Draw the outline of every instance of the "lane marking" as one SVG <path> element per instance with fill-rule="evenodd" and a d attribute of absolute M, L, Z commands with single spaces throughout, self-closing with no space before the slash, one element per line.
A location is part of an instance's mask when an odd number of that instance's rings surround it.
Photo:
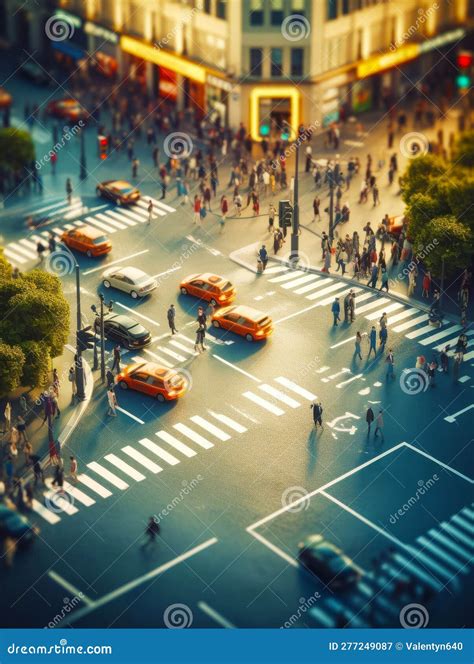
<path fill-rule="evenodd" d="M 189 418 L 196 424 L 213 435 L 220 440 L 225 442 L 231 439 L 231 436 L 213 424 L 209 422 L 200 416 L 196 415 Z"/>
<path fill-rule="evenodd" d="M 300 286 L 309 282 L 314 282 L 319 278 L 313 274 L 307 274 L 303 276 L 286 283 L 282 284 L 282 289 L 291 289 Z"/>
<path fill-rule="evenodd" d="M 95 219 L 99 219 L 106 224 L 110 229 L 110 226 L 114 227 L 120 230 L 124 230 L 127 226 L 123 223 L 119 222 L 114 219 L 110 217 L 105 216 L 105 214 L 99 213 L 95 215 Z"/>
<path fill-rule="evenodd" d="M 129 476 L 137 482 L 145 480 L 146 478 L 143 474 L 137 471 L 127 463 L 123 461 L 114 454 L 107 454 L 104 458 L 110 463 Z"/>
<path fill-rule="evenodd" d="M 473 543 L 472 538 L 467 537 L 453 526 L 449 523 L 445 522 L 442 522 L 439 527 L 443 530 L 447 532 L 455 539 L 462 543 L 469 549 L 473 550 Z"/>
<path fill-rule="evenodd" d="M 296 568 L 300 567 L 299 566 L 298 561 L 294 558 L 290 556 L 285 552 L 271 542 L 258 532 L 254 530 L 249 530 L 250 534 L 254 536 L 258 540 L 284 560 L 290 565 Z"/>
<path fill-rule="evenodd" d="M 162 353 L 164 353 L 168 355 L 179 362 L 185 362 L 187 358 L 165 347 L 161 346 L 160 348 L 160 346 L 156 349 L 158 350 Z"/>
<path fill-rule="evenodd" d="M 223 616 L 203 601 L 199 601 L 197 605 L 199 608 L 218 624 L 227 629 L 235 629 L 236 627 L 231 623 Z"/>
<path fill-rule="evenodd" d="M 145 438 L 138 441 L 141 445 L 164 461 L 170 465 L 174 466 L 180 463 L 180 460 L 147 438 Z"/>
<path fill-rule="evenodd" d="M 134 309 L 123 304 L 118 302 L 114 302 L 114 305 L 120 306 L 122 308 L 147 321 L 148 322 L 153 324 L 159 327 L 160 325 L 159 323 L 148 317 L 143 314 L 140 313 Z"/>
<path fill-rule="evenodd" d="M 136 461 L 155 474 L 160 472 L 164 469 L 157 464 L 141 453 L 130 446 L 126 446 L 122 448 L 123 452 L 127 454 Z"/>
<path fill-rule="evenodd" d="M 411 340 L 412 339 L 425 335 L 431 332 L 433 332 L 433 327 L 429 322 L 428 324 L 418 329 L 407 334 L 406 333 L 406 338 Z M 428 318 L 427 316 L 426 319 Z"/>
<path fill-rule="evenodd" d="M 437 333 L 424 339 L 419 342 L 422 345 L 428 345 L 457 332 L 463 329 L 461 325 L 453 325 Z"/>
<path fill-rule="evenodd" d="M 393 557 L 398 563 L 402 565 L 403 569 L 407 569 L 413 574 L 437 591 L 441 591 L 442 585 L 439 581 L 435 580 L 433 576 L 424 572 L 420 567 L 409 560 L 404 556 L 399 553 L 395 553 Z"/>
<path fill-rule="evenodd" d="M 181 433 L 204 449 L 209 449 L 215 446 L 209 441 L 205 438 L 190 428 L 186 425 L 182 423 L 173 424 L 173 428 Z"/>
<path fill-rule="evenodd" d="M 68 482 L 64 480 L 63 487 L 73 498 L 87 507 L 88 507 L 96 503 L 96 501 L 80 490 Z"/>
<path fill-rule="evenodd" d="M 406 309 L 399 313 L 393 316 L 389 316 L 388 321 L 388 325 L 393 325 L 393 324 L 398 322 L 415 314 L 419 313 L 419 310 L 416 308 L 408 308 L 410 309 Z"/>
<path fill-rule="evenodd" d="M 48 575 L 51 579 L 60 585 L 66 590 L 73 596 L 81 599 L 85 605 L 90 606 L 94 606 L 94 601 L 72 584 L 70 583 L 53 570 L 49 570 Z"/>
<path fill-rule="evenodd" d="M 125 257 L 110 262 L 99 267 L 88 270 L 82 273 L 85 276 L 94 273 L 98 271 L 102 271 L 113 265 L 126 261 L 149 252 L 149 248 Z M 120 303 L 115 303 L 118 304 Z"/>
<path fill-rule="evenodd" d="M 384 307 L 364 317 L 368 320 L 371 321 L 375 320 L 384 313 L 388 314 L 401 308 L 406 306 L 401 303 L 396 302 L 386 307 Z"/>
<path fill-rule="evenodd" d="M 94 226 L 99 228 L 101 230 L 111 234 L 116 232 L 116 229 L 107 224 L 105 224 L 98 220 L 94 217 L 85 217 L 85 221 Z"/>
<path fill-rule="evenodd" d="M 119 406 L 116 406 L 116 410 L 117 410 L 122 413 L 134 420 L 138 422 L 140 424 L 144 424 L 144 421 L 134 415 L 128 411 Z"/>
<path fill-rule="evenodd" d="M 211 410 L 207 410 L 209 414 L 216 419 L 238 433 L 245 433 L 248 429 L 229 417 L 223 414 L 217 413 Z"/>
<path fill-rule="evenodd" d="M 110 483 L 118 488 L 122 490 L 129 488 L 128 484 L 105 468 L 96 462 L 91 462 L 86 466 L 88 467 L 97 474 L 102 477 Z"/>
<path fill-rule="evenodd" d="M 108 219 L 113 219 L 121 221 L 129 226 L 136 226 L 137 224 L 138 223 L 127 215 L 126 217 L 124 214 L 121 215 L 116 212 L 112 210 L 109 210 L 103 213 L 107 218 Z"/>
<path fill-rule="evenodd" d="M 52 479 L 47 479 L 46 484 L 49 488 L 49 490 L 44 492 L 43 495 L 46 500 L 48 500 L 60 510 L 70 516 L 76 514 L 79 510 L 71 503 L 67 500 L 65 496 L 66 492 L 56 487 L 52 487 Z"/>
<path fill-rule="evenodd" d="M 319 299 L 324 296 L 330 293 L 334 293 L 334 298 L 339 296 L 338 291 L 348 288 L 346 284 L 336 283 L 330 286 L 310 295 L 306 296 L 306 299 L 311 301 Z M 318 303 L 318 306 L 321 306 L 321 303 Z"/>
<path fill-rule="evenodd" d="M 306 273 L 300 270 L 291 271 L 283 275 L 269 279 L 269 283 L 282 283 L 286 281 L 294 281 L 301 277 L 306 275 Z"/>
<path fill-rule="evenodd" d="M 263 382 L 258 378 L 249 373 L 237 366 L 219 356 L 214 353 L 212 353 L 212 357 L 216 358 L 219 361 L 242 374 L 258 383 L 259 383 Z"/>
<path fill-rule="evenodd" d="M 48 509 L 41 503 L 36 499 L 34 498 L 32 502 L 32 509 L 44 519 L 53 525 L 59 522 L 61 519 L 57 514 L 53 512 Z"/>
<path fill-rule="evenodd" d="M 84 474 L 80 474 L 78 477 L 79 482 L 84 484 L 93 491 L 99 495 L 103 498 L 106 498 L 112 495 L 112 492 L 111 492 L 100 484 L 88 476 Z"/>
<path fill-rule="evenodd" d="M 284 377 L 278 377 L 274 379 L 276 382 L 297 394 L 301 396 L 309 401 L 313 401 L 317 399 L 316 395 L 288 379 Z"/>
<path fill-rule="evenodd" d="M 453 568 L 457 572 L 464 574 L 468 574 L 468 570 L 462 562 L 443 551 L 440 547 L 436 545 L 424 536 L 420 536 L 416 539 L 424 549 L 428 549 L 431 553 L 437 556 L 442 560 Z"/>
<path fill-rule="evenodd" d="M 4 250 L 4 255 L 8 258 L 15 263 L 23 264 L 28 261 L 23 257 L 20 257 L 20 256 L 9 249 L 8 248 L 8 244 L 7 246 Z"/>
<path fill-rule="evenodd" d="M 461 473 L 450 466 L 442 462 L 436 458 L 427 453 L 420 449 L 408 443 L 404 443 L 404 445 L 413 451 L 429 459 L 447 470 L 452 473 L 460 477 L 470 483 L 474 483 L 474 479 L 471 478 Z M 467 408 L 474 408 L 474 404 L 473 404 Z"/>
<path fill-rule="evenodd" d="M 366 304 L 361 307 L 357 307 L 357 299 L 356 302 L 356 309 L 355 311 L 357 315 L 364 313 L 379 306 L 390 302 L 389 298 L 378 297 L 374 294 L 373 296 L 375 299 Z"/>
<path fill-rule="evenodd" d="M 353 287 L 352 288 L 348 288 L 344 290 L 337 293 L 337 295 L 340 299 L 346 296 L 351 290 L 356 294 L 360 292 L 362 288 Z M 327 298 L 326 298 L 319 302 L 320 307 L 321 306 L 325 306 L 331 304 L 334 300 L 335 299 L 331 296 Z M 343 305 L 341 306 L 342 310 L 343 310 Z"/>
<path fill-rule="evenodd" d="M 356 339 L 356 336 L 352 336 L 347 339 L 336 344 L 330 346 L 330 349 L 333 349 L 343 345 L 352 341 Z"/>
<path fill-rule="evenodd" d="M 299 311 L 284 317 L 275 321 L 274 322 L 275 325 L 284 322 L 300 315 L 318 307 L 320 305 L 317 303 L 312 305 L 311 305 Z"/>
<path fill-rule="evenodd" d="M 180 452 L 185 456 L 189 458 L 196 456 L 197 454 L 194 450 L 186 445 L 170 434 L 165 431 L 160 431 L 155 433 L 156 437 L 157 436 L 170 445 L 175 449 Z"/>
<path fill-rule="evenodd" d="M 392 330 L 395 332 L 402 332 L 406 330 L 407 329 L 427 320 L 428 320 L 428 316 L 425 314 L 422 315 L 414 319 L 412 319 L 407 322 L 397 326 Z"/>
<path fill-rule="evenodd" d="M 270 385 L 266 384 L 261 384 L 263 385 L 259 385 L 259 389 L 263 391 L 278 400 L 284 403 L 290 407 L 294 409 L 300 407 L 301 405 L 299 402 L 285 394 L 279 390 Z"/>
<path fill-rule="evenodd" d="M 352 382 L 363 377 L 364 374 L 362 373 L 355 375 L 345 381 L 342 382 L 337 384 L 336 387 L 336 388 L 340 388 L 339 389 Z"/>
<path fill-rule="evenodd" d="M 465 561 L 470 563 L 472 561 L 472 557 L 470 553 L 457 544 L 452 540 L 446 537 L 434 529 L 432 529 L 427 532 L 432 538 L 437 540 L 447 548 L 451 550 L 464 559 Z"/>
<path fill-rule="evenodd" d="M 176 209 L 166 204 L 161 201 L 149 196 L 142 196 L 142 200 L 143 199 L 148 202 L 151 200 L 155 206 L 159 207 L 167 212 L 174 212 L 177 210 Z"/>
<path fill-rule="evenodd" d="M 285 411 L 274 405 L 269 402 L 258 395 L 250 391 L 242 393 L 244 397 L 271 413 L 277 416 L 281 416 L 285 414 Z"/>
<path fill-rule="evenodd" d="M 148 349 L 143 349 L 145 353 L 146 353 L 152 357 L 158 362 L 162 364 L 166 367 L 169 368 L 173 368 L 174 366 L 173 364 Z"/>
<path fill-rule="evenodd" d="M 317 279 L 309 284 L 295 290 L 295 294 L 304 294 L 313 290 L 317 289 L 323 285 L 333 281 L 332 279 L 325 279 L 318 277 Z"/>

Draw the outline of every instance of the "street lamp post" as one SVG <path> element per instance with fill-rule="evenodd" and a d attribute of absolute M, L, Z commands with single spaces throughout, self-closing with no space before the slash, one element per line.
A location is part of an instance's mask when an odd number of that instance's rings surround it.
<path fill-rule="evenodd" d="M 76 285 L 76 297 L 77 319 L 76 350 L 76 360 L 75 364 L 76 368 L 77 399 L 81 401 L 85 399 L 84 380 L 84 373 L 82 361 L 82 350 L 79 341 L 78 333 L 81 331 L 82 327 L 81 309 L 80 288 L 80 271 L 78 263 L 75 263 Z"/>
<path fill-rule="evenodd" d="M 86 161 L 85 146 L 84 135 L 84 131 L 81 127 L 80 134 L 80 172 L 79 177 L 81 181 L 87 179 L 87 168 Z"/>
<path fill-rule="evenodd" d="M 300 144 L 298 135 L 295 139 L 296 150 L 295 153 L 295 172 L 294 181 L 293 204 L 293 210 L 291 242 L 290 262 L 296 265 L 299 260 L 299 234 L 300 230 L 299 225 L 299 178 L 298 180 L 299 172 L 299 150 Z M 291 133 L 292 127 L 288 122 L 284 121 L 284 123 Z"/>
<path fill-rule="evenodd" d="M 102 384 L 105 382 L 105 344 L 104 321 L 104 296 L 101 292 L 99 295 L 100 303 L 100 309 L 98 312 L 95 304 L 91 305 L 91 309 L 96 315 L 96 320 L 99 319 L 100 335 L 100 345 L 101 359 L 100 361 L 101 377 Z M 96 348 L 96 342 L 94 345 L 94 368 L 98 369 L 98 361 L 96 362 L 96 357 L 97 353 Z M 112 300 L 106 305 L 110 313 L 113 309 L 113 301 Z"/>
<path fill-rule="evenodd" d="M 333 172 L 331 171 L 329 178 L 329 243 L 331 248 L 334 238 L 334 193 L 335 185 L 333 177 Z"/>

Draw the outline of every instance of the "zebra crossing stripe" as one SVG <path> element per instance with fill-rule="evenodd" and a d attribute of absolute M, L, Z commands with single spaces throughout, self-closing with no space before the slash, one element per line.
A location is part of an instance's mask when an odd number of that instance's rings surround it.
<path fill-rule="evenodd" d="M 451 521 L 453 521 L 458 525 L 465 529 L 473 538 L 474 534 L 474 527 L 463 519 L 459 514 L 457 514 L 451 517 Z M 473 541 L 473 547 L 474 545 L 474 539 Z"/>
<path fill-rule="evenodd" d="M 125 223 L 128 226 L 132 226 L 132 227 L 137 225 L 137 222 L 127 216 L 123 214 L 120 214 L 112 210 L 108 210 L 103 213 L 103 214 L 108 218 Z"/>
<path fill-rule="evenodd" d="M 85 221 L 86 221 L 94 226 L 99 228 L 100 230 L 111 233 L 115 233 L 116 229 L 109 226 L 99 221 L 94 217 L 85 217 Z"/>
<path fill-rule="evenodd" d="M 142 199 L 148 202 L 149 204 L 150 200 L 154 205 L 163 210 L 170 213 L 177 211 L 172 207 L 160 201 L 149 196 L 142 196 Z"/>
<path fill-rule="evenodd" d="M 94 480 L 85 474 L 78 475 L 78 481 L 82 483 L 103 498 L 111 497 L 112 493 L 110 491 Z"/>
<path fill-rule="evenodd" d="M 309 284 L 305 285 L 306 286 L 301 287 L 294 291 L 298 295 L 307 293 L 313 290 L 315 290 L 322 286 L 322 285 L 327 284 L 333 280 L 331 279 L 323 279 L 319 277 Z"/>
<path fill-rule="evenodd" d="M 428 345 L 457 332 L 463 329 L 461 325 L 453 325 L 448 328 L 444 328 L 442 331 L 437 333 L 438 334 L 431 335 L 427 338 L 424 339 L 419 342 L 422 345 Z"/>
<path fill-rule="evenodd" d="M 170 434 L 164 431 L 160 431 L 155 433 L 156 437 L 157 436 L 170 445 L 175 449 L 180 452 L 185 456 L 189 458 L 196 456 L 196 452 Z"/>
<path fill-rule="evenodd" d="M 285 283 L 281 285 L 283 289 L 292 289 L 307 283 L 315 281 L 319 278 L 313 274 L 306 274 L 306 275 Z"/>
<path fill-rule="evenodd" d="M 343 291 L 336 293 L 339 298 L 345 297 L 347 293 L 351 290 L 356 294 L 362 289 L 355 287 L 351 288 L 347 288 Z M 319 303 L 320 306 L 324 306 L 328 305 L 334 301 L 334 296 L 328 296 L 330 297 L 326 298 Z"/>
<path fill-rule="evenodd" d="M 192 349 L 172 339 L 170 339 L 169 343 L 175 347 L 178 348 L 184 352 L 191 355 L 196 355 L 200 354 L 198 353 Z"/>
<path fill-rule="evenodd" d="M 122 209 L 122 214 L 124 214 L 131 218 L 140 223 L 144 223 L 148 218 L 148 215 L 143 214 L 143 211 L 139 209 L 138 210 L 136 206 L 131 207 L 133 208 Z"/>
<path fill-rule="evenodd" d="M 273 266 L 265 269 L 265 274 L 275 274 L 280 273 L 288 270 L 289 269 L 285 266 Z"/>
<path fill-rule="evenodd" d="M 284 377 L 278 377 L 274 380 L 281 385 L 301 396 L 309 401 L 313 401 L 317 399 L 317 396 L 312 393 L 304 388 Z"/>
<path fill-rule="evenodd" d="M 444 342 L 435 347 L 435 350 L 442 351 L 447 345 L 451 346 L 457 342 L 459 335 L 456 335 L 456 336 L 450 339 L 445 340 Z M 468 336 L 473 336 L 474 334 L 474 330 L 470 330 L 466 332 L 467 337 Z M 468 341 L 468 346 L 470 346 L 472 341 Z M 464 360 L 466 357 L 465 355 Z"/>
<path fill-rule="evenodd" d="M 123 452 L 127 454 L 132 458 L 138 463 L 142 465 L 153 473 L 156 474 L 164 470 L 157 464 L 141 453 L 130 446 L 126 446 L 122 448 Z"/>
<path fill-rule="evenodd" d="M 467 538 L 463 533 L 447 522 L 443 522 L 439 525 L 441 529 L 447 532 L 455 539 L 467 546 L 468 550 L 472 550 L 473 546 L 472 539 Z"/>
<path fill-rule="evenodd" d="M 428 535 L 440 542 L 444 546 L 452 551 L 462 558 L 467 562 L 471 562 L 472 558 L 471 554 L 462 547 L 440 533 L 436 529 L 432 529 L 428 531 Z"/>
<path fill-rule="evenodd" d="M 409 333 L 404 336 L 409 339 L 413 339 L 426 334 L 433 331 L 433 327 L 429 322 L 428 324 Z M 428 319 L 428 316 L 426 316 L 426 319 Z"/>
<path fill-rule="evenodd" d="M 120 459 L 114 454 L 107 454 L 104 458 L 110 463 L 116 467 L 136 481 L 142 481 L 146 479 L 144 475 L 136 470 L 128 464 Z"/>
<path fill-rule="evenodd" d="M 50 524 L 54 525 L 62 519 L 58 515 L 48 509 L 41 503 L 37 499 L 33 498 L 32 503 L 32 509 Z"/>
<path fill-rule="evenodd" d="M 411 553 L 425 565 L 425 567 L 429 567 L 440 577 L 444 577 L 446 581 L 450 581 L 453 575 L 451 571 L 443 566 L 439 564 L 424 553 L 415 547 L 409 546 L 408 548 Z"/>
<path fill-rule="evenodd" d="M 270 385 L 266 384 L 262 384 L 257 387 L 267 394 L 284 403 L 290 407 L 294 409 L 300 407 L 301 405 L 299 402 L 285 394 L 279 390 Z"/>
<path fill-rule="evenodd" d="M 172 426 L 181 433 L 204 449 L 209 449 L 215 446 L 209 441 L 205 438 L 184 424 L 179 423 Z"/>
<path fill-rule="evenodd" d="M 65 490 L 77 501 L 88 507 L 92 505 L 97 501 L 90 497 L 79 489 L 65 480 L 63 485 Z"/>
<path fill-rule="evenodd" d="M 388 314 L 401 308 L 405 306 L 404 305 L 400 303 L 394 303 L 386 307 L 381 309 L 366 316 L 365 317 L 366 319 L 370 321 L 375 320 L 384 313 Z"/>
<path fill-rule="evenodd" d="M 22 263 L 28 262 L 26 258 L 20 256 L 9 249 L 9 245 L 7 245 L 7 246 L 4 250 L 4 255 L 15 263 L 24 264 Z"/>
<path fill-rule="evenodd" d="M 19 253 L 21 255 L 26 256 L 27 259 L 31 260 L 37 258 L 37 255 L 34 253 L 29 249 L 28 250 L 18 244 L 12 243 L 11 244 L 7 246 L 13 246 L 15 252 Z"/>
<path fill-rule="evenodd" d="M 216 419 L 238 433 L 245 433 L 248 429 L 242 425 L 231 418 L 223 414 L 217 413 L 213 411 L 209 410 L 209 414 Z"/>
<path fill-rule="evenodd" d="M 379 297 L 375 296 L 375 299 L 366 304 L 361 307 L 357 307 L 357 298 L 356 301 L 356 314 L 358 315 L 375 308 L 383 304 L 390 302 L 388 298 Z"/>
<path fill-rule="evenodd" d="M 395 315 L 388 318 L 388 324 L 391 325 L 419 312 L 419 310 L 415 308 L 409 308 Z"/>
<path fill-rule="evenodd" d="M 428 316 L 424 314 L 420 316 L 407 322 L 397 326 L 392 330 L 395 332 L 402 332 L 407 329 L 427 320 Z"/>
<path fill-rule="evenodd" d="M 420 567 L 409 560 L 399 553 L 395 553 L 393 557 L 404 569 L 408 569 L 412 574 L 420 579 L 433 588 L 436 592 L 441 591 L 442 585 L 439 581 L 435 579 L 430 575 L 424 572 Z"/>
<path fill-rule="evenodd" d="M 111 218 L 106 217 L 103 213 L 99 213 L 95 215 L 95 219 L 100 219 L 100 220 L 108 225 L 112 225 L 112 226 L 121 230 L 125 229 L 126 225 Z"/>
<path fill-rule="evenodd" d="M 467 507 L 465 507 L 461 510 L 461 514 L 462 514 L 468 517 L 470 520 L 474 520 L 474 512 Z"/>
<path fill-rule="evenodd" d="M 120 490 L 124 490 L 130 487 L 128 484 L 97 462 L 91 462 L 86 466 Z"/>
<path fill-rule="evenodd" d="M 195 342 L 184 335 L 185 334 L 180 333 L 177 335 L 180 339 L 184 340 L 190 344 L 194 346 L 195 344 Z"/>
<path fill-rule="evenodd" d="M 311 615 L 323 625 L 327 627 L 332 628 L 336 625 L 335 621 L 323 611 L 316 607 L 312 607 L 309 612 Z"/>
<path fill-rule="evenodd" d="M 187 358 L 167 348 L 163 347 L 158 347 L 157 349 L 161 352 L 166 354 L 175 359 L 178 361 L 184 362 Z"/>
<path fill-rule="evenodd" d="M 138 441 L 141 445 L 154 454 L 167 463 L 172 466 L 179 464 L 181 462 L 176 457 L 169 453 L 159 446 L 150 440 L 145 438 Z"/>
<path fill-rule="evenodd" d="M 145 215 L 144 220 L 148 218 L 148 204 L 142 201 L 138 201 L 136 205 L 133 206 L 133 208 L 138 214 L 138 212 Z M 166 212 L 154 205 L 153 207 L 152 214 L 155 213 L 161 217 L 166 216 Z"/>
<path fill-rule="evenodd" d="M 281 416 L 285 414 L 285 411 L 276 406 L 275 406 L 268 401 L 250 391 L 242 393 L 244 397 L 271 413 L 277 416 Z"/>
<path fill-rule="evenodd" d="M 173 368 L 174 366 L 173 364 L 148 349 L 144 349 L 144 352 L 151 356 L 154 359 L 158 362 L 169 368 Z M 140 362 L 141 360 L 143 358 L 140 358 Z M 139 357 L 138 355 L 137 358 Z"/>
<path fill-rule="evenodd" d="M 336 283 L 322 290 L 312 294 L 306 296 L 306 299 L 313 301 L 322 297 L 323 296 L 328 294 L 332 292 L 335 293 L 335 298 L 337 295 L 336 291 L 346 288 L 346 285 L 341 283 Z"/>
<path fill-rule="evenodd" d="M 191 417 L 191 421 L 210 433 L 220 440 L 223 441 L 231 440 L 231 436 L 216 426 L 206 420 L 200 416 L 196 415 Z"/>
<path fill-rule="evenodd" d="M 356 306 L 356 313 L 359 313 L 359 307 L 360 303 L 372 298 L 374 293 L 370 292 L 365 292 L 359 295 L 358 295 L 355 302 Z"/>
<path fill-rule="evenodd" d="M 79 510 L 65 498 L 65 492 L 60 489 L 53 488 L 43 493 L 45 499 L 50 501 L 54 505 L 61 511 L 70 516 L 76 514 Z"/>
<path fill-rule="evenodd" d="M 416 539 L 423 547 L 425 549 L 427 549 L 437 556 L 446 563 L 450 565 L 457 572 L 464 574 L 468 574 L 468 569 L 465 568 L 463 563 L 456 559 L 451 556 L 443 551 L 424 536 L 421 536 Z"/>
<path fill-rule="evenodd" d="M 291 271 L 282 275 L 277 277 L 271 278 L 268 281 L 271 283 L 280 283 L 285 281 L 289 281 L 302 276 L 306 274 L 305 272 L 298 270 L 294 270 L 296 271 Z"/>

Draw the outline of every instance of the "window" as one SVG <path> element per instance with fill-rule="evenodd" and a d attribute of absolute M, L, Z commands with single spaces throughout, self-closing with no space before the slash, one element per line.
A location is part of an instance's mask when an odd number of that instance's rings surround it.
<path fill-rule="evenodd" d="M 304 49 L 300 48 L 293 48 L 291 51 L 291 76 L 299 77 L 303 76 L 304 64 Z"/>
<path fill-rule="evenodd" d="M 250 0 L 250 26 L 262 26 L 264 22 L 263 0 Z"/>
<path fill-rule="evenodd" d="M 217 17 L 225 20 L 227 15 L 227 0 L 217 0 L 216 3 L 216 15 Z"/>
<path fill-rule="evenodd" d="M 211 0 L 204 0 L 203 5 L 203 11 L 206 13 L 210 14 L 211 12 Z"/>
<path fill-rule="evenodd" d="M 281 48 L 271 48 L 271 77 L 279 77 L 283 75 L 283 53 Z"/>
<path fill-rule="evenodd" d="M 270 20 L 272 26 L 280 26 L 283 21 L 284 17 L 284 13 L 283 0 L 271 0 L 270 5 Z"/>
<path fill-rule="evenodd" d="M 342 0 L 342 14 L 346 15 L 350 13 L 350 0 Z"/>
<path fill-rule="evenodd" d="M 305 14 L 305 0 L 292 0 L 291 5 L 291 12 L 292 14 L 296 14 L 304 16 Z"/>
<path fill-rule="evenodd" d="M 327 16 L 328 20 L 332 20 L 337 18 L 337 8 L 338 0 L 327 0 Z"/>
<path fill-rule="evenodd" d="M 263 54 L 263 50 L 260 48 L 250 48 L 250 73 L 252 76 L 261 77 L 262 75 Z"/>

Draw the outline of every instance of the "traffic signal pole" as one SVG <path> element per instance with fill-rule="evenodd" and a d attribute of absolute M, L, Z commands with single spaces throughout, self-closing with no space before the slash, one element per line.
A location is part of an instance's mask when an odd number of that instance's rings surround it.
<path fill-rule="evenodd" d="M 293 207 L 291 245 L 290 262 L 296 267 L 299 260 L 299 190 L 298 173 L 299 151 L 299 136 L 297 136 L 295 142 L 296 147 L 295 160 L 294 194 Z"/>
<path fill-rule="evenodd" d="M 77 398 L 81 401 L 85 399 L 84 378 L 84 373 L 82 361 L 82 350 L 80 345 L 79 336 L 82 327 L 81 310 L 80 287 L 80 269 L 77 261 L 75 265 L 76 281 L 76 308 L 77 312 L 76 349 L 76 360 L 75 364 L 76 370 L 76 376 Z"/>
<path fill-rule="evenodd" d="M 100 333 L 101 355 L 101 362 L 100 366 L 101 370 L 101 379 L 102 383 L 105 383 L 106 374 L 105 367 L 105 344 L 104 321 L 104 297 L 101 292 L 100 296 Z"/>

